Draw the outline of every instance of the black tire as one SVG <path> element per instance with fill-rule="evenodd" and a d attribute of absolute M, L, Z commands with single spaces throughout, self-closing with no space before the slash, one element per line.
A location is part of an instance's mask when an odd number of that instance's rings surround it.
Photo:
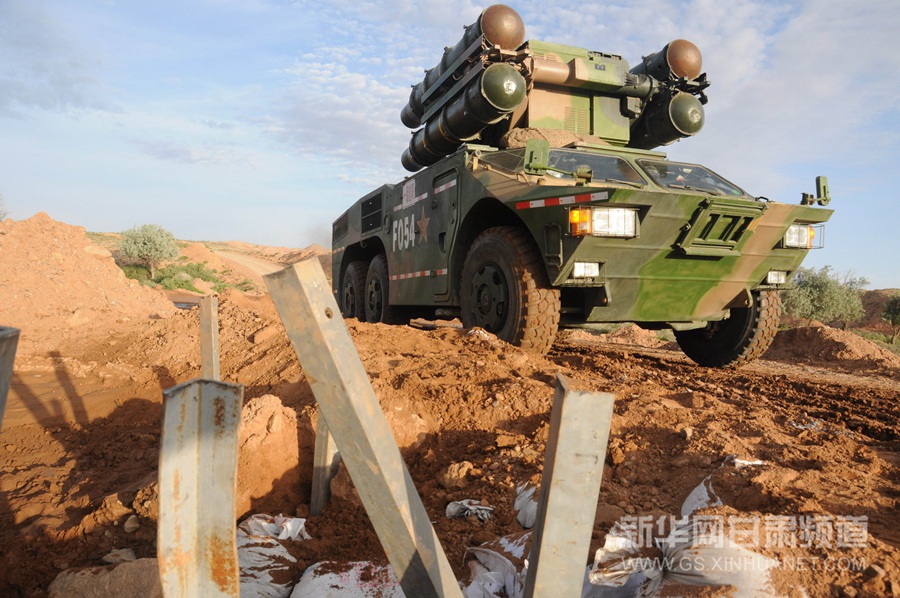
<path fill-rule="evenodd" d="M 468 328 L 478 326 L 507 342 L 541 354 L 546 353 L 554 342 L 560 318 L 560 296 L 558 290 L 551 288 L 541 255 L 526 231 L 510 226 L 500 226 L 485 230 L 475 240 L 469 249 L 461 274 L 460 296 L 462 324 Z"/>
<path fill-rule="evenodd" d="M 781 298 L 777 291 L 761 291 L 752 293 L 752 306 L 745 308 L 732 308 L 728 318 L 719 322 L 709 322 L 705 328 L 675 332 L 676 339 L 683 352 L 691 359 L 700 365 L 708 367 L 735 367 L 756 359 L 763 355 L 773 341 L 777 331 L 781 316 Z"/>
<path fill-rule="evenodd" d="M 364 294 L 368 264 L 364 261 L 355 261 L 350 263 L 344 268 L 341 278 L 340 297 L 339 295 L 341 313 L 344 318 L 355 318 L 362 321 L 365 317 L 364 302 Z"/>
<path fill-rule="evenodd" d="M 380 254 L 373 259 L 369 265 L 365 283 L 364 300 L 365 321 L 372 323 L 400 324 L 408 322 L 408 318 L 404 318 L 402 311 L 389 304 L 389 279 L 387 262 L 384 254 Z"/>

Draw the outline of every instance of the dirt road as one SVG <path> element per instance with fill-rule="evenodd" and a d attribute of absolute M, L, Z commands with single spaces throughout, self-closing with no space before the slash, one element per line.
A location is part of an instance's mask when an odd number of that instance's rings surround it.
<path fill-rule="evenodd" d="M 247 271 L 252 274 L 251 278 L 255 284 L 259 285 L 264 287 L 263 275 L 278 271 L 286 267 L 282 264 L 280 264 L 257 257 L 244 254 L 235 253 L 220 251 L 215 251 L 216 254 L 228 261 L 238 265 Z"/>

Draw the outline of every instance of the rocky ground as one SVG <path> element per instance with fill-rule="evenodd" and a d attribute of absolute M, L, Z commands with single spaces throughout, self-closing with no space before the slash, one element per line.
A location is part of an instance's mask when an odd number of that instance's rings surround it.
<path fill-rule="evenodd" d="M 449 326 L 430 330 L 348 322 L 349 330 L 456 576 L 467 581 L 466 549 L 521 531 L 513 505 L 519 483 L 540 484 L 555 376 L 563 373 L 575 388 L 614 392 L 616 403 L 590 555 L 572 555 L 588 564 L 615 521 L 680 516 L 683 501 L 707 478 L 722 503 L 709 512 L 764 522 L 820 520 L 838 524 L 848 517 L 865 517 L 866 536 L 849 547 L 790 534 L 795 542 L 759 542 L 759 550 L 786 563 L 772 572 L 771 593 L 789 596 L 900 595 L 900 440 L 897 429 L 900 393 L 900 358 L 857 336 L 825 326 L 783 330 L 765 358 L 738 370 L 700 369 L 658 336 L 630 326 L 603 336 L 580 331 L 562 333 L 547 357 L 527 354 L 492 337 Z M 131 549 L 138 558 L 155 556 L 156 487 L 162 390 L 200 375 L 198 310 L 177 310 L 159 293 L 126 280 L 106 250 L 91 243 L 82 230 L 39 215 L 27 221 L 0 223 L 0 323 L 22 329 L 11 393 L 0 438 L 0 596 L 44 596 L 59 572 L 100 565 L 116 549 Z M 254 512 L 308 516 L 316 410 L 314 399 L 269 298 L 229 291 L 219 296 L 222 378 L 245 385 L 237 508 L 239 519 Z M 311 540 L 291 544 L 293 580 L 315 562 L 385 561 L 384 553 L 344 469 L 333 482 L 333 498 L 321 516 L 306 519 Z M 445 518 L 447 502 L 470 498 L 495 507 L 492 520 Z M 795 557 L 816 558 L 817 565 L 797 568 Z M 738 468 L 731 456 L 761 464 Z M 278 261 L 287 251 L 262 256 Z"/>

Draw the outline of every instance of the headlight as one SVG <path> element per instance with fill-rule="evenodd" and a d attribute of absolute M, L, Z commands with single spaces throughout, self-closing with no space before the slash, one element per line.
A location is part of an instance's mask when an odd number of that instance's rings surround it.
<path fill-rule="evenodd" d="M 638 237 L 638 210 L 633 208 L 576 208 L 569 211 L 570 233 L 574 236 L 579 236 L 591 234 L 595 236 L 630 238 Z"/>
<path fill-rule="evenodd" d="M 789 247 L 807 249 L 822 248 L 821 237 L 817 245 L 816 230 L 822 226 L 817 226 L 801 224 L 793 224 L 788 229 L 784 238 L 784 246 Z"/>
<path fill-rule="evenodd" d="M 595 208 L 593 211 L 593 235 L 616 237 L 625 237 L 629 238 L 637 236 L 637 210 L 624 208 Z"/>
<path fill-rule="evenodd" d="M 811 226 L 805 225 L 793 224 L 788 229 L 784 238 L 784 243 L 786 247 L 806 248 L 807 249 L 811 248 L 811 243 L 814 236 L 814 231 Z"/>

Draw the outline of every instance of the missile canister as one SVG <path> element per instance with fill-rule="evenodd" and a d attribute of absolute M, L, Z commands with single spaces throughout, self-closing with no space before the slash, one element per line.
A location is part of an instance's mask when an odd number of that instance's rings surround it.
<path fill-rule="evenodd" d="M 641 63 L 633 67 L 630 72 L 637 74 L 646 74 L 662 81 L 676 78 L 695 79 L 702 73 L 702 56 L 696 45 L 687 40 L 678 39 L 669 43 L 660 51 L 644 57 Z"/>
<path fill-rule="evenodd" d="M 476 57 L 481 51 L 485 43 L 490 46 L 508 49 L 514 49 L 523 43 L 525 35 L 524 23 L 516 11 L 506 5 L 498 4 L 486 8 L 476 21 L 465 28 L 465 33 L 455 46 L 446 49 L 439 64 L 426 72 L 423 81 L 413 87 L 408 104 L 401 110 L 401 120 L 406 127 L 413 128 L 419 127 L 428 103 L 425 99 L 426 92 L 432 98 L 438 98 L 456 82 L 451 78 L 447 78 L 436 90 L 431 89 L 452 66 L 460 60 L 473 45 L 480 42 Z"/>
<path fill-rule="evenodd" d="M 673 92 L 665 91 L 659 94 L 647 105 L 642 116 L 631 125 L 629 148 L 650 149 L 671 143 L 678 139 L 694 135 L 702 128 L 704 121 L 704 110 L 700 101 L 689 93 L 678 91 Z"/>
<path fill-rule="evenodd" d="M 489 125 L 497 122 L 516 109 L 526 97 L 526 82 L 522 75 L 511 65 L 504 63 L 492 63 L 454 99 L 412 136 L 408 149 L 404 151 L 401 160 L 404 167 L 413 172 L 430 165 L 456 150 L 463 142 L 474 138 Z"/>
<path fill-rule="evenodd" d="M 651 149 L 697 133 L 703 127 L 705 95 L 700 99 L 682 89 L 666 87 L 653 94 L 641 114 L 631 125 L 629 147 L 641 149 Z M 661 51 L 645 56 L 642 62 L 631 69 L 630 73 L 636 76 L 648 76 L 659 82 L 680 82 L 689 89 L 691 84 L 700 77 L 704 81 L 693 85 L 701 91 L 708 84 L 702 74 L 702 57 L 700 51 L 692 42 L 680 38 L 668 43 Z"/>

